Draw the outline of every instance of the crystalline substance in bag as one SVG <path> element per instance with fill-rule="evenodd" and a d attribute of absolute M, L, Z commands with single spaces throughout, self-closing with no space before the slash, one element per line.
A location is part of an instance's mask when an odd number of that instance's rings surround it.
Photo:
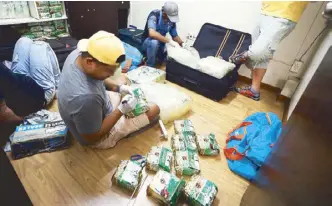
<path fill-rule="evenodd" d="M 186 185 L 184 189 L 184 193 L 188 201 L 189 205 L 210 206 L 213 202 L 217 194 L 218 190 L 218 188 L 213 182 L 206 179 L 198 175 L 194 175 Z"/>
<path fill-rule="evenodd" d="M 112 182 L 122 188 L 130 192 L 133 192 L 138 185 L 139 185 L 142 178 L 142 171 L 144 167 L 138 161 L 124 160 L 119 165 L 115 173 L 112 178 Z"/>
<path fill-rule="evenodd" d="M 193 151 L 197 151 L 196 138 L 194 135 L 189 134 L 185 133 L 186 134 L 181 134 L 173 135 L 171 138 L 171 143 L 173 150 L 180 151 L 190 150 Z"/>
<path fill-rule="evenodd" d="M 188 95 L 173 87 L 166 84 L 156 83 L 145 84 L 137 84 L 132 87 L 138 87 L 142 89 L 146 97 L 149 101 L 154 103 L 158 105 L 160 109 L 160 119 L 166 124 L 175 120 L 179 119 L 189 111 L 190 111 L 192 104 L 192 99 Z"/>
<path fill-rule="evenodd" d="M 200 154 L 203 155 L 208 155 L 208 156 L 212 155 L 216 155 L 220 154 L 220 149 L 215 137 L 215 135 L 211 133 L 212 134 L 206 135 L 199 135 L 196 137 L 198 149 Z"/>
<path fill-rule="evenodd" d="M 149 108 L 148 103 L 143 92 L 140 88 L 137 88 L 133 90 L 134 94 L 134 95 L 137 100 L 138 104 L 137 102 L 135 109 L 132 111 L 126 114 L 125 115 L 130 118 L 132 118 L 140 115 L 149 111 Z"/>
<path fill-rule="evenodd" d="M 189 150 L 185 151 L 176 151 L 175 154 L 175 166 L 176 174 L 180 176 L 183 175 L 188 175 L 190 176 L 194 174 L 198 174 L 200 173 L 199 158 L 197 153 Z"/>
<path fill-rule="evenodd" d="M 195 130 L 191 121 L 189 120 L 176 120 L 175 122 L 174 120 L 174 125 L 175 133 L 178 134 L 189 133 L 187 134 L 195 135 Z"/>
<path fill-rule="evenodd" d="M 158 171 L 160 168 L 168 172 L 170 172 L 171 168 L 172 156 L 172 151 L 169 149 L 165 147 L 157 147 L 153 146 L 147 156 L 147 169 L 154 171 Z"/>
<path fill-rule="evenodd" d="M 154 68 L 147 66 L 142 66 L 138 68 L 127 73 L 127 76 L 132 83 L 137 84 L 148 83 L 157 82 L 164 83 L 166 79 L 166 72 L 159 69 Z"/>
<path fill-rule="evenodd" d="M 167 205 L 176 205 L 176 203 L 180 195 L 180 193 L 184 186 L 185 182 L 184 180 L 178 178 L 174 175 L 160 169 L 154 177 L 153 180 L 147 189 L 147 195 L 152 197 Z"/>

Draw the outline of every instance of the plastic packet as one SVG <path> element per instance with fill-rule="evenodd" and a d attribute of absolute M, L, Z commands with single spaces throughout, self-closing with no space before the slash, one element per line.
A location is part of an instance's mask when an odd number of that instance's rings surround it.
<path fill-rule="evenodd" d="M 159 69 L 154 68 L 147 66 L 141 66 L 134 70 L 128 72 L 127 75 L 127 76 L 131 82 L 135 84 L 150 83 L 157 82 L 164 83 L 166 79 L 166 72 Z"/>
<path fill-rule="evenodd" d="M 54 28 L 53 23 L 52 21 L 47 21 L 45 22 L 41 22 L 40 25 L 45 26 L 53 26 Z"/>
<path fill-rule="evenodd" d="M 30 28 L 30 32 L 36 32 L 43 31 L 43 27 L 41 26 L 33 26 L 31 27 Z"/>
<path fill-rule="evenodd" d="M 147 156 L 147 169 L 154 171 L 158 171 L 160 168 L 168 172 L 170 172 L 171 168 L 172 156 L 172 152 L 169 148 L 163 147 L 159 147 L 153 146 Z"/>
<path fill-rule="evenodd" d="M 175 133 L 178 134 L 182 134 L 186 133 L 188 134 L 195 135 L 195 130 L 191 121 L 189 120 L 176 120 L 175 122 L 174 120 L 174 125 Z"/>
<path fill-rule="evenodd" d="M 192 99 L 186 94 L 180 91 L 176 88 L 170 86 L 166 84 L 154 83 L 149 84 L 143 84 L 133 85 L 133 87 L 137 87 L 142 89 L 146 97 L 149 101 L 158 105 L 160 109 L 160 118 L 163 122 L 165 124 L 180 118 L 187 113 L 191 109 L 192 105 Z"/>
<path fill-rule="evenodd" d="M 52 14 L 58 12 L 62 12 L 62 6 L 61 5 L 57 5 L 55 6 L 50 6 L 49 8 L 49 12 Z"/>
<path fill-rule="evenodd" d="M 144 166 L 141 161 L 125 160 L 121 161 L 115 173 L 112 178 L 112 180 L 113 184 L 117 185 L 122 188 L 130 192 L 133 192 L 138 185 L 139 185 L 142 178 L 142 173 Z"/>
<path fill-rule="evenodd" d="M 189 175 L 189 176 L 200 173 L 199 158 L 197 152 L 193 152 L 193 151 L 188 150 L 186 151 L 176 151 L 175 154 L 175 166 L 176 174 L 180 176 L 183 175 Z"/>
<path fill-rule="evenodd" d="M 41 6 L 43 7 L 38 7 L 37 9 L 39 14 L 40 13 L 50 13 L 50 8 L 47 6 Z"/>
<path fill-rule="evenodd" d="M 62 34 L 65 34 L 67 32 L 64 30 L 54 30 L 56 31 L 52 31 L 51 36 L 56 37 Z"/>
<path fill-rule="evenodd" d="M 144 92 L 139 88 L 137 88 L 133 90 L 134 94 L 134 96 L 137 100 L 137 103 L 135 109 L 130 112 L 126 114 L 124 115 L 129 118 L 133 118 L 142 114 L 150 110 L 149 109 L 149 108 L 147 100 L 145 97 Z"/>
<path fill-rule="evenodd" d="M 193 175 L 195 176 L 191 177 L 190 181 L 186 183 L 184 190 L 184 193 L 188 201 L 189 205 L 194 205 L 211 206 L 216 196 L 218 191 L 218 187 L 213 182 L 208 180 L 204 178 L 199 175 Z"/>
<path fill-rule="evenodd" d="M 51 18 L 51 14 L 49 13 L 44 12 L 46 13 L 42 12 L 40 12 L 39 14 L 41 19 L 44 19 Z"/>
<path fill-rule="evenodd" d="M 46 25 L 44 26 L 43 27 L 43 31 L 46 31 L 44 30 L 49 31 L 55 31 L 55 27 L 52 25 Z"/>
<path fill-rule="evenodd" d="M 217 142 L 214 134 L 210 133 L 209 135 L 197 135 L 196 140 L 197 140 L 197 144 L 199 152 L 202 155 L 206 155 L 210 156 L 212 155 L 216 155 L 220 154 L 220 150 L 219 146 Z"/>
<path fill-rule="evenodd" d="M 196 137 L 190 134 L 176 134 L 178 135 L 173 135 L 171 138 L 171 143 L 173 150 L 178 151 L 182 151 L 189 150 L 197 152 Z"/>
<path fill-rule="evenodd" d="M 59 1 L 49 1 L 49 5 L 52 6 L 61 5 L 61 2 Z"/>
<path fill-rule="evenodd" d="M 147 189 L 147 195 L 152 197 L 167 205 L 176 205 L 178 199 L 183 188 L 184 188 L 185 182 L 184 180 L 180 179 L 174 175 L 160 169 L 154 177 L 153 180 Z"/>
<path fill-rule="evenodd" d="M 62 12 L 54 12 L 56 13 L 52 13 L 51 16 L 53 18 L 59 18 L 63 16 Z"/>
<path fill-rule="evenodd" d="M 54 25 L 57 31 L 58 30 L 64 30 L 65 28 L 65 24 L 63 20 L 56 20 L 58 21 L 53 21 Z"/>
<path fill-rule="evenodd" d="M 47 1 L 36 1 L 37 8 L 38 7 L 42 7 L 47 6 L 48 7 L 49 6 L 49 2 Z"/>

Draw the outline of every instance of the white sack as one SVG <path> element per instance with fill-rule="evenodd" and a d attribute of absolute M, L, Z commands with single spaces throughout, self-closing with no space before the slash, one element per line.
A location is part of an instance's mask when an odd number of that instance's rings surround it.
<path fill-rule="evenodd" d="M 195 69 L 197 68 L 197 65 L 200 58 L 199 53 L 192 47 L 191 46 L 188 50 L 183 48 L 179 46 L 177 47 L 173 47 L 167 44 L 166 43 L 167 52 L 168 56 L 173 59 L 177 62 L 184 65 L 192 68 Z"/>
<path fill-rule="evenodd" d="M 219 79 L 223 78 L 228 72 L 233 70 L 235 68 L 235 64 L 231 63 L 220 58 L 212 57 L 213 56 L 208 56 L 208 57 L 200 59 L 198 63 L 197 69 L 202 72 Z"/>

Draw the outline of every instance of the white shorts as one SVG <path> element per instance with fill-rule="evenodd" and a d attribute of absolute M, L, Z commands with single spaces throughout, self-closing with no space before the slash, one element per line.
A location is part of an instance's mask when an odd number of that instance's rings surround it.
<path fill-rule="evenodd" d="M 295 28 L 296 24 L 295 22 L 286 19 L 269 16 L 261 15 L 260 18 L 260 22 L 258 26 L 252 36 L 252 44 L 249 48 L 248 54 L 249 58 L 246 65 L 249 69 L 258 68 L 262 68 L 266 69 L 270 60 L 273 56 L 273 55 L 281 41 Z"/>
<path fill-rule="evenodd" d="M 133 118 L 127 118 L 123 115 L 118 121 L 105 138 L 100 142 L 93 146 L 93 148 L 104 149 L 111 148 L 115 146 L 118 141 L 132 133 L 148 125 L 150 122 L 146 113 L 145 113 Z M 119 93 L 108 91 L 109 97 L 110 97 L 113 108 L 117 108 L 120 103 L 121 97 Z"/>

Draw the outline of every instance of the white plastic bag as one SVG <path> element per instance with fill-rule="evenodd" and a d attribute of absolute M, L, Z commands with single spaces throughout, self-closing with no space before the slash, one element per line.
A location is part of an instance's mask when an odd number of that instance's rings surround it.
<path fill-rule="evenodd" d="M 198 70 L 211 76 L 215 77 L 219 79 L 223 78 L 228 72 L 233 70 L 235 68 L 235 64 L 229 62 L 222 59 L 210 56 L 208 56 L 208 57 L 200 59 L 198 63 Z"/>
<path fill-rule="evenodd" d="M 157 104 L 160 108 L 160 117 L 164 124 L 166 124 L 172 121 L 179 119 L 184 115 L 191 109 L 192 105 L 192 100 L 189 96 L 175 88 L 170 86 L 166 84 L 154 83 L 149 84 L 141 84 L 131 85 L 134 87 L 138 87 L 142 89 L 148 101 Z"/>
<path fill-rule="evenodd" d="M 173 47 L 167 44 L 166 43 L 167 52 L 168 56 L 173 59 L 177 62 L 181 64 L 185 65 L 194 69 L 196 69 L 200 58 L 199 54 L 195 48 L 191 47 L 188 50 L 181 47 Z"/>

